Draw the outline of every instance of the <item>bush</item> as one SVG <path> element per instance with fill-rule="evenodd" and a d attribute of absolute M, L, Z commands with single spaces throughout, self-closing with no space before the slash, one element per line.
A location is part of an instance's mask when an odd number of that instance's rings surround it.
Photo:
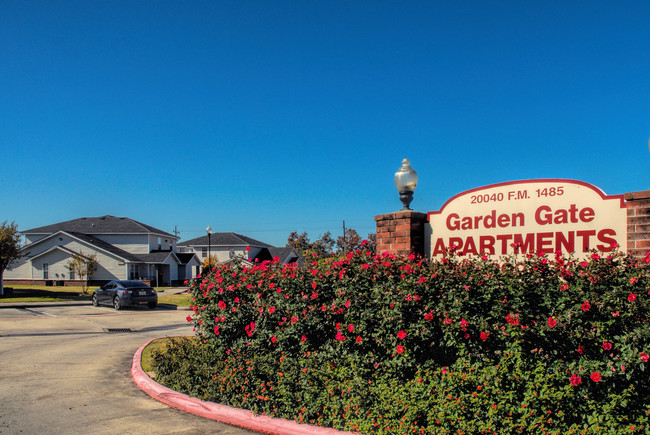
<path fill-rule="evenodd" d="M 209 400 L 305 422 L 367 433 L 500 433 L 522 432 L 549 433 L 620 433 L 647 432 L 650 413 L 650 382 L 645 368 L 650 350 L 648 256 L 642 261 L 619 253 L 593 253 L 586 261 L 560 255 L 509 257 L 500 262 L 485 258 L 461 259 L 452 252 L 440 261 L 427 262 L 413 256 L 406 260 L 357 250 L 345 256 L 315 261 L 303 268 L 268 261 L 249 267 L 242 265 L 222 265 L 191 288 L 193 299 L 191 320 L 199 340 L 178 343 L 156 358 L 158 380 L 172 388 Z"/>

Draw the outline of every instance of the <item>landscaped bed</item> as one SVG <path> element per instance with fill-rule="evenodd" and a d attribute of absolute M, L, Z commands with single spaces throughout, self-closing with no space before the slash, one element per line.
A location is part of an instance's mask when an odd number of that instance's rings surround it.
<path fill-rule="evenodd" d="M 584 261 L 557 255 L 511 257 L 498 263 L 485 257 L 465 260 L 450 253 L 444 260 L 427 263 L 413 256 L 407 260 L 360 251 L 342 257 L 317 260 L 302 269 L 269 261 L 251 267 L 226 265 L 214 271 L 191 289 L 194 300 L 188 321 L 195 324 L 196 338 L 178 339 L 153 354 L 157 382 L 196 397 L 265 414 L 362 433 L 647 433 L 650 414 L 650 380 L 646 369 L 650 347 L 648 257 L 640 261 L 617 253 L 594 253 Z"/>

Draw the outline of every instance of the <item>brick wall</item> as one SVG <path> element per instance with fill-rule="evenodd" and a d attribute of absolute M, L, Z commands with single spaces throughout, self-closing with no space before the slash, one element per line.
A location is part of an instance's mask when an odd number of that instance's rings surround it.
<path fill-rule="evenodd" d="M 627 251 L 631 254 L 642 258 L 646 252 L 650 250 L 650 190 L 628 193 L 623 196 L 625 196 L 627 211 L 627 222 L 628 226 L 627 247 Z"/>
<path fill-rule="evenodd" d="M 424 226 L 427 221 L 427 214 L 408 210 L 404 210 L 396 212 L 380 215 L 375 217 L 377 232 L 377 253 L 388 252 L 400 256 L 407 256 L 412 253 L 424 255 Z"/>

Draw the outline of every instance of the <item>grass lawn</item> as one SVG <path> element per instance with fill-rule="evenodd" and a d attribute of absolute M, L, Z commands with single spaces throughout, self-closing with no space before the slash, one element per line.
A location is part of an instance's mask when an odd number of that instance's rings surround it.
<path fill-rule="evenodd" d="M 69 301 L 86 301 L 90 302 L 93 290 L 97 288 L 96 286 L 91 286 L 87 288 L 87 292 L 85 295 L 81 286 L 63 286 L 57 287 L 47 286 L 13 285 L 13 293 L 0 296 L 0 303 L 25 302 L 46 302 Z M 159 303 L 186 307 L 190 305 L 191 297 L 189 293 L 175 294 L 165 294 L 164 291 L 170 287 L 159 287 L 155 289 L 158 291 Z"/>
<path fill-rule="evenodd" d="M 166 304 L 184 307 L 189 307 L 191 300 L 191 296 L 189 293 L 175 294 L 165 294 L 158 292 L 158 300 L 159 304 Z"/>
<path fill-rule="evenodd" d="M 182 337 L 166 337 L 154 340 L 148 345 L 143 349 L 141 360 L 141 365 L 142 369 L 146 372 L 154 372 L 153 361 L 153 353 L 158 350 L 164 348 L 168 343 L 181 338 Z"/>
<path fill-rule="evenodd" d="M 62 286 L 58 287 L 46 286 L 12 285 L 13 290 L 13 294 L 6 294 L 0 297 L 0 303 L 19 302 L 33 302 L 56 301 L 90 301 L 93 287 L 87 289 L 88 293 L 84 294 L 81 286 Z"/>

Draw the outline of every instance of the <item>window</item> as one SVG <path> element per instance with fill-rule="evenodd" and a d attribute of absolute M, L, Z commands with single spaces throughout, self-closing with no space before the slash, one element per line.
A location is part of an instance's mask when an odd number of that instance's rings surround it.
<path fill-rule="evenodd" d="M 70 280 L 74 280 L 75 278 L 75 271 L 73 269 L 69 269 L 69 278 Z"/>
<path fill-rule="evenodd" d="M 43 279 L 47 280 L 48 278 L 49 280 L 49 267 L 48 263 L 43 263 L 43 269 L 42 267 L 43 273 Z"/>
<path fill-rule="evenodd" d="M 134 264 L 128 266 L 130 271 L 129 275 L 131 280 L 135 280 L 137 279 L 138 271 L 138 265 L 132 265 Z"/>
<path fill-rule="evenodd" d="M 229 250 L 229 257 L 230 259 L 234 258 L 236 253 L 235 252 L 234 250 Z"/>
<path fill-rule="evenodd" d="M 202 250 L 202 255 L 203 257 L 207 257 L 208 255 L 208 248 L 203 247 Z"/>

